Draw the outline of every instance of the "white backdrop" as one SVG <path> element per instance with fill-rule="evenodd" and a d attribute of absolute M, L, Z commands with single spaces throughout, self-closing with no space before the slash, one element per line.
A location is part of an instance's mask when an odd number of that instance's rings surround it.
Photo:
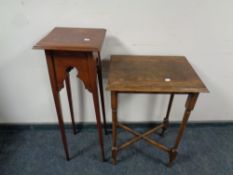
<path fill-rule="evenodd" d="M 0 0 L 0 123 L 52 123 L 57 121 L 44 54 L 42 50 L 32 50 L 32 46 L 55 26 L 70 27 L 95 27 L 107 29 L 107 34 L 102 53 L 102 59 L 109 60 L 111 54 L 180 55 L 185 55 L 193 66 L 209 89 L 210 94 L 201 94 L 190 120 L 195 121 L 224 121 L 233 119 L 233 17 L 233 0 L 227 0 L 146 0 L 49 0 L 45 1 L 33 0 Z M 125 121 L 157 121 L 164 117 L 168 100 L 168 96 L 144 95 L 120 95 L 119 118 Z M 95 121 L 94 110 L 91 95 L 83 87 L 80 81 L 75 79 L 75 70 L 72 74 L 72 84 L 75 109 L 75 116 L 77 121 L 86 121 L 91 122 Z M 171 114 L 172 120 L 180 120 L 184 108 L 185 96 L 176 96 Z M 62 89 L 61 96 L 65 121 L 70 121 L 66 93 Z M 107 120 L 111 122 L 110 97 L 109 92 L 105 92 Z M 106 88 L 106 74 L 103 81 Z"/>

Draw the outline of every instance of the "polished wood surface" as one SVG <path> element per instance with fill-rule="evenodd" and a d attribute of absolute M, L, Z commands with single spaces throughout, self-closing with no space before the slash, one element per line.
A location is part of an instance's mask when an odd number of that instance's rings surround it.
<path fill-rule="evenodd" d="M 55 27 L 50 33 L 37 43 L 34 47 L 36 49 L 59 50 L 78 51 L 100 51 L 101 48 L 103 43 L 106 31 L 105 29 L 100 29 L 80 28 L 73 28 Z"/>
<path fill-rule="evenodd" d="M 67 140 L 65 132 L 64 123 L 62 114 L 61 109 L 61 104 L 60 100 L 59 95 L 60 90 L 64 87 L 64 82 L 65 80 L 69 106 L 70 110 L 73 129 L 73 133 L 76 134 L 77 133 L 75 125 L 75 121 L 74 117 L 72 97 L 69 74 L 72 69 L 76 68 L 78 73 L 77 75 L 82 81 L 85 87 L 88 91 L 92 93 L 94 105 L 98 135 L 100 147 L 101 157 L 103 161 L 105 159 L 104 150 L 104 145 L 103 140 L 101 119 L 98 90 L 99 88 L 101 99 L 103 118 L 104 120 L 105 132 L 107 132 L 106 127 L 106 123 L 104 103 L 102 80 L 101 64 L 100 51 L 104 38 L 105 34 L 105 29 L 95 29 L 73 28 L 54 28 L 51 32 L 35 45 L 34 48 L 39 49 L 44 49 L 45 51 L 48 68 L 53 95 L 60 129 L 61 135 L 66 157 L 68 161 L 70 158 Z"/>
<path fill-rule="evenodd" d="M 169 92 L 184 93 L 209 92 L 193 69 L 185 57 L 179 56 L 135 56 L 119 55 L 115 55 L 111 57 L 110 73 L 109 74 L 108 81 L 107 90 L 116 91 L 154 92 L 165 93 Z"/>
<path fill-rule="evenodd" d="M 153 146 L 167 153 L 169 157 L 168 165 L 171 166 L 176 157 L 178 152 L 178 148 L 185 130 L 185 128 L 192 110 L 193 110 L 198 97 L 199 93 L 204 92 L 208 92 L 208 90 L 190 65 L 185 57 L 175 56 L 124 56 L 112 56 L 107 89 L 111 91 L 112 122 L 112 162 L 115 166 L 117 162 L 117 155 L 119 151 L 142 139 L 144 140 Z M 121 93 L 147 93 L 156 94 L 160 93 L 162 94 L 167 93 L 171 94 L 168 104 L 167 112 L 162 123 L 143 133 L 138 132 L 119 122 L 118 121 L 117 111 L 118 103 L 118 95 Z M 185 106 L 185 111 L 173 146 L 168 147 L 149 137 L 152 134 L 156 132 L 162 137 L 169 126 L 169 118 L 172 105 L 175 94 L 187 94 L 188 96 Z M 121 128 L 135 136 L 119 146 L 117 143 L 117 128 Z"/>

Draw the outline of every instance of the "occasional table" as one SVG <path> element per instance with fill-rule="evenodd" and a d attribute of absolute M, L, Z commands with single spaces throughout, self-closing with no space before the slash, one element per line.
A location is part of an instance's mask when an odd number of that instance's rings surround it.
<path fill-rule="evenodd" d="M 177 156 L 177 150 L 185 129 L 188 120 L 192 110 L 193 110 L 198 97 L 199 93 L 208 91 L 206 87 L 191 66 L 185 57 L 179 56 L 139 56 L 115 55 L 110 58 L 111 60 L 108 81 L 107 90 L 111 91 L 112 122 L 112 156 L 113 164 L 116 164 L 117 152 L 142 139 L 157 148 L 168 153 L 169 157 L 169 164 L 170 166 Z M 118 94 L 122 93 L 138 93 L 161 94 L 170 94 L 170 98 L 166 115 L 162 123 L 150 130 L 144 133 L 140 133 L 119 122 L 117 118 Z M 186 94 L 188 95 L 185 106 L 185 110 L 174 145 L 170 147 L 168 147 L 148 137 L 152 134 L 159 131 L 162 137 L 169 125 L 169 116 L 173 100 L 175 94 Z M 117 129 L 118 127 L 122 128 L 135 136 L 135 137 L 120 145 L 117 145 Z"/>
<path fill-rule="evenodd" d="M 61 105 L 59 97 L 59 92 L 63 87 L 63 81 L 65 80 L 67 92 L 68 99 L 71 115 L 73 130 L 74 133 L 76 133 L 76 129 L 75 125 L 73 108 L 71 91 L 70 84 L 70 78 L 69 73 L 73 67 L 78 70 L 77 78 L 78 76 L 83 82 L 86 89 L 92 93 L 93 98 L 97 124 L 99 141 L 100 145 L 101 153 L 102 160 L 104 160 L 104 148 L 102 132 L 101 117 L 99 106 L 98 87 L 97 79 L 98 79 L 102 108 L 105 130 L 106 132 L 106 124 L 104 102 L 103 89 L 102 82 L 101 63 L 100 52 L 105 35 L 106 29 L 75 28 L 65 28 L 55 27 L 50 33 L 37 43 L 34 47 L 36 49 L 44 49 L 46 57 L 52 90 L 59 123 L 60 130 L 65 152 L 66 158 L 68 160 L 70 159 L 67 141 L 65 133 L 64 125 L 61 108 Z"/>

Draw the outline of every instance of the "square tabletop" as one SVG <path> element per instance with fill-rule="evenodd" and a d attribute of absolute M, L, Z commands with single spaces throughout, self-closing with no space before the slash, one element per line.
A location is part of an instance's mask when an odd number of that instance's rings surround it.
<path fill-rule="evenodd" d="M 106 31 L 105 29 L 85 28 L 70 28 L 56 27 L 48 34 L 36 44 L 33 48 L 37 49 L 56 50 L 79 51 L 100 51 L 105 35 Z"/>
<path fill-rule="evenodd" d="M 143 92 L 166 93 L 191 93 L 208 92 L 208 90 L 194 70 L 185 57 L 181 56 L 135 56 L 119 55 L 115 55 L 111 57 L 110 69 L 109 72 L 107 90 L 113 91 L 126 92 Z"/>

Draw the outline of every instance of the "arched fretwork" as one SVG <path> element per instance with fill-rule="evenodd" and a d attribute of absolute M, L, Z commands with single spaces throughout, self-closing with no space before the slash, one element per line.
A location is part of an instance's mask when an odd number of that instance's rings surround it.
<path fill-rule="evenodd" d="M 67 72 L 71 67 L 77 68 L 78 72 L 77 76 L 83 81 L 85 88 L 91 92 L 93 97 L 95 111 L 97 124 L 100 147 L 102 160 L 106 159 L 105 158 L 104 153 L 104 149 L 102 131 L 100 112 L 99 105 L 98 93 L 97 80 L 97 59 L 100 59 L 94 56 L 92 52 L 84 52 L 62 51 L 55 51 L 45 50 L 50 79 L 56 108 L 58 116 L 59 125 L 63 143 L 66 155 L 66 159 L 69 160 L 69 154 L 67 141 L 65 133 L 63 117 L 62 116 L 60 99 L 59 98 L 59 91 L 64 87 L 63 82 L 65 79 L 67 82 Z M 71 100 L 69 98 L 69 103 Z"/>
<path fill-rule="evenodd" d="M 74 68 L 76 68 L 78 71 L 77 77 L 81 80 L 83 81 L 85 88 L 91 92 L 92 93 L 94 87 L 92 86 L 96 86 L 96 78 L 97 80 L 96 73 L 96 68 L 95 61 L 96 63 L 96 58 L 92 56 L 92 52 L 73 52 L 61 51 L 57 52 L 57 51 L 53 53 L 53 56 L 55 68 L 58 90 L 61 90 L 63 87 L 63 81 L 65 80 L 66 76 L 67 69 Z"/>

